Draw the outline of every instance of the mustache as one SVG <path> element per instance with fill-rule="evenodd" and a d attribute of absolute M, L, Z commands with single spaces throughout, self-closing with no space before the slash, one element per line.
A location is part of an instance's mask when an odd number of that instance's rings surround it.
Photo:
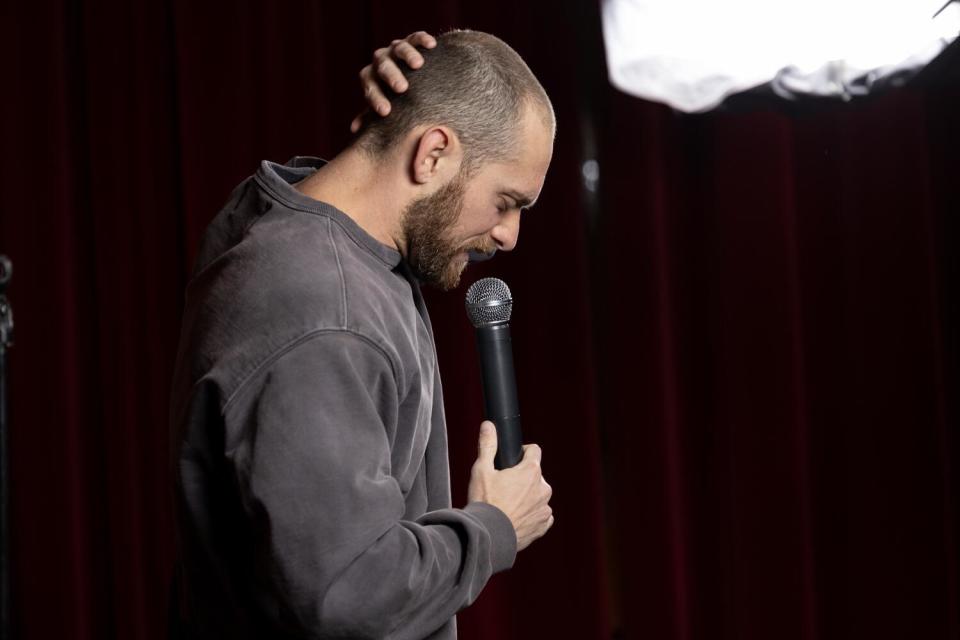
<path fill-rule="evenodd" d="M 492 242 L 490 243 L 476 246 L 468 250 L 469 263 L 482 262 L 492 259 L 495 255 L 497 251 L 496 245 Z"/>
<path fill-rule="evenodd" d="M 470 250 L 468 253 L 470 263 L 484 262 L 493 258 L 496 253 L 496 248 L 491 251 L 486 253 L 474 250 Z"/>

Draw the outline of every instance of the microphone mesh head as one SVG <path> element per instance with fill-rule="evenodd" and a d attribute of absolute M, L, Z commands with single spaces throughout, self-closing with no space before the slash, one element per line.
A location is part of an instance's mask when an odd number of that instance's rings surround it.
<path fill-rule="evenodd" d="M 470 286 L 466 294 L 466 310 L 472 324 L 477 328 L 490 325 L 509 322 L 512 310 L 512 297 L 509 289 L 505 282 L 496 278 L 483 278 Z"/>

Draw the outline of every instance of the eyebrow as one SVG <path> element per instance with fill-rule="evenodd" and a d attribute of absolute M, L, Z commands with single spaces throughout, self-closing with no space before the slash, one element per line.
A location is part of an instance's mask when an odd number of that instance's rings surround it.
<path fill-rule="evenodd" d="M 537 198 L 532 198 L 519 192 L 509 189 L 502 192 L 506 195 L 514 200 L 518 208 L 524 209 L 529 209 L 536 204 Z"/>

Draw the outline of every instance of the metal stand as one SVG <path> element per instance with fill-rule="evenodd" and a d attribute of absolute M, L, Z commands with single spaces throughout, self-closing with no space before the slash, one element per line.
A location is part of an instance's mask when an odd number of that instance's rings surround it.
<path fill-rule="evenodd" d="M 10 638 L 10 583 L 8 507 L 9 503 L 8 478 L 7 395 L 7 378 L 6 359 L 7 349 L 13 344 L 13 313 L 5 294 L 12 275 L 12 262 L 4 255 L 0 255 L 0 638 Z"/>

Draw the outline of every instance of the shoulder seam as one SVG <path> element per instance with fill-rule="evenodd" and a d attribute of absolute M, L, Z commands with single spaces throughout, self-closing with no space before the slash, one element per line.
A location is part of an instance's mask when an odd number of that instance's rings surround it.
<path fill-rule="evenodd" d="M 341 328 L 346 328 L 348 325 L 347 302 L 346 295 L 346 283 L 343 269 L 340 257 L 339 249 L 333 235 L 332 225 L 332 221 L 328 216 L 327 220 L 328 224 L 328 237 L 331 244 L 337 265 L 341 288 L 341 312 L 342 310 Z"/>
<path fill-rule="evenodd" d="M 369 345 L 385 359 L 398 386 L 400 387 L 397 367 L 387 351 L 376 341 L 355 330 L 347 328 L 325 328 L 310 331 L 288 342 L 270 353 L 247 374 L 243 378 L 227 398 L 221 410 L 221 415 L 225 415 L 234 401 L 246 386 L 260 371 L 269 366 L 297 347 L 317 337 L 329 334 L 335 334 L 350 335 Z"/>

